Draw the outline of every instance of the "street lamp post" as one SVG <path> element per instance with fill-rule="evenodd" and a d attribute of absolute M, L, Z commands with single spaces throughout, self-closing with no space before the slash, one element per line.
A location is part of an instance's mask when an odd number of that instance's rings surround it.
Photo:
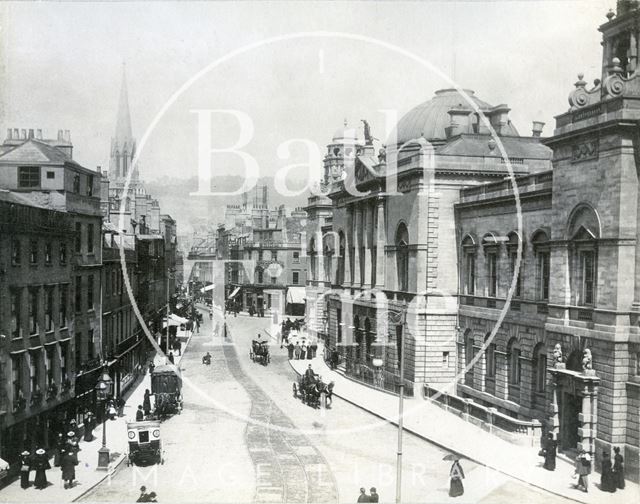
<path fill-rule="evenodd" d="M 403 414 L 404 392 L 405 340 L 406 335 L 405 332 L 407 309 L 407 303 L 403 301 L 400 311 L 387 310 L 391 320 L 395 325 L 399 325 L 402 329 L 400 336 L 399 374 L 399 382 L 398 425 L 397 454 L 396 468 L 397 472 L 396 479 L 396 503 L 401 504 L 402 466 L 403 438 Z"/>
<path fill-rule="evenodd" d="M 107 470 L 109 466 L 110 456 L 110 452 L 107 446 L 106 433 L 107 412 L 106 408 L 108 399 L 113 381 L 107 371 L 106 365 L 104 371 L 96 386 L 96 390 L 98 398 L 102 405 L 103 426 L 102 439 L 102 445 L 98 452 L 98 464 L 97 469 L 102 470 Z"/>

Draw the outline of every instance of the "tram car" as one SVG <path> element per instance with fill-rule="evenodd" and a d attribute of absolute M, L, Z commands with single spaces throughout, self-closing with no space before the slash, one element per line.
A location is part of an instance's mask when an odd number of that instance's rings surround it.
<path fill-rule="evenodd" d="M 127 465 L 157 463 L 164 464 L 164 452 L 162 448 L 160 425 L 160 421 L 142 421 L 140 422 L 127 422 L 128 452 Z"/>

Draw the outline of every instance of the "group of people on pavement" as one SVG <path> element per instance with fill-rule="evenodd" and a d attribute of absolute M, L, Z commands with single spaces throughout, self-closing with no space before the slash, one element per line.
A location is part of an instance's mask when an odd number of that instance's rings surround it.
<path fill-rule="evenodd" d="M 624 466 L 624 460 L 619 447 L 614 447 L 614 457 L 613 462 L 610 455 L 605 449 L 602 453 L 602 466 L 600 490 L 612 493 L 619 489 L 625 489 Z M 574 475 L 577 479 L 576 488 L 588 493 L 589 485 L 588 478 L 592 471 L 592 462 L 591 455 L 584 450 L 581 450 L 576 458 Z M 550 432 L 547 436 L 544 445 L 539 454 L 544 457 L 544 469 L 554 471 L 556 467 L 557 445 L 554 434 Z"/>
<path fill-rule="evenodd" d="M 78 464 L 79 440 L 79 431 L 76 420 L 71 418 L 66 436 L 62 433 L 58 433 L 54 450 L 54 466 L 61 468 L 65 489 L 72 488 L 75 483 L 75 468 Z M 35 470 L 34 488 L 42 490 L 49 485 L 46 471 L 51 469 L 50 456 L 44 448 L 40 447 L 32 455 L 28 450 L 22 451 L 20 459 L 20 484 L 22 489 L 30 488 L 30 472 Z M 85 416 L 84 424 L 85 428 L 84 440 L 90 442 L 93 438 L 92 430 L 96 427 L 93 414 L 89 412 Z"/>
<path fill-rule="evenodd" d="M 360 488 L 360 493 L 357 500 L 358 503 L 375 503 L 379 502 L 379 496 L 375 487 L 371 487 L 369 495 L 366 493 L 366 489 L 363 487 Z"/>
<path fill-rule="evenodd" d="M 318 346 L 316 340 L 312 340 L 308 343 L 304 340 L 301 345 L 300 342 L 296 342 L 295 345 L 290 341 L 287 346 L 288 356 L 289 360 L 295 359 L 296 360 L 309 360 L 313 359 L 316 355 Z"/>

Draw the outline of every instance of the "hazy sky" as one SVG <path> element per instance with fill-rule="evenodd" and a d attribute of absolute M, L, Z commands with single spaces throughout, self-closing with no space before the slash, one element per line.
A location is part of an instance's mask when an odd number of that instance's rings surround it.
<path fill-rule="evenodd" d="M 478 97 L 492 104 L 506 103 L 512 108 L 511 117 L 521 134 L 530 134 L 531 120 L 546 121 L 544 135 L 551 135 L 555 116 L 568 110 L 567 98 L 580 71 L 588 82 L 600 76 L 601 54 L 599 26 L 616 0 L 553 1 L 393 2 L 225 2 L 1 3 L 0 12 L 2 26 L 0 135 L 9 127 L 42 128 L 50 138 L 59 129 L 70 129 L 77 161 L 88 167 L 107 166 L 110 142 L 115 126 L 122 62 L 126 62 L 133 129 L 138 141 L 162 106 L 185 82 L 210 63 L 233 50 L 275 35 L 323 30 L 373 37 L 424 57 L 465 88 L 474 89 Z M 305 38 L 265 45 L 228 61 L 201 78 L 170 107 L 150 137 L 142 155 L 141 176 L 151 179 L 166 175 L 183 176 L 196 175 L 197 147 L 196 109 L 238 109 L 251 116 L 255 133 L 245 150 L 258 159 L 263 176 L 293 161 L 278 158 L 277 145 L 291 138 L 309 138 L 322 149 L 346 117 L 353 126 L 365 117 L 371 123 L 373 135 L 385 140 L 383 109 L 396 109 L 399 116 L 448 85 L 438 76 L 398 53 L 365 42 L 333 38 Z M 239 132 L 233 121 L 215 121 L 214 144 L 222 146 L 232 143 Z M 238 161 L 227 157 L 213 160 L 219 173 L 238 173 Z M 292 160 L 302 161 L 305 151 L 298 148 Z"/>

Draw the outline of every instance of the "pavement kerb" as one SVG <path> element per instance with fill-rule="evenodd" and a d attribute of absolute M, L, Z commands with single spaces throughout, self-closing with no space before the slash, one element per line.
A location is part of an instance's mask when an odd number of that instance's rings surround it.
<path fill-rule="evenodd" d="M 552 490 L 547 487 L 531 482 L 520 477 L 509 473 L 500 468 L 462 453 L 458 450 L 455 450 L 409 427 L 403 427 L 403 429 L 420 438 L 448 451 L 462 455 L 467 459 L 479 465 L 496 471 L 528 485 L 545 491 L 554 495 L 583 504 L 589 504 L 588 502 L 566 494 Z M 338 392 L 334 391 L 334 395 L 338 396 L 343 400 L 397 427 L 398 423 L 378 413 L 359 403 L 345 397 Z M 289 364 L 296 374 L 302 376 L 297 370 L 290 359 Z"/>
<path fill-rule="evenodd" d="M 123 452 L 108 470 L 104 472 L 104 476 L 98 480 L 96 482 L 86 489 L 78 496 L 72 499 L 70 502 L 76 502 L 82 499 L 86 495 L 99 485 L 106 479 L 112 475 L 126 458 L 126 454 Z M 181 351 L 180 357 L 177 361 L 177 365 L 179 365 L 181 361 L 190 342 L 193 335 L 193 331 L 191 331 L 184 346 L 184 350 Z"/>

